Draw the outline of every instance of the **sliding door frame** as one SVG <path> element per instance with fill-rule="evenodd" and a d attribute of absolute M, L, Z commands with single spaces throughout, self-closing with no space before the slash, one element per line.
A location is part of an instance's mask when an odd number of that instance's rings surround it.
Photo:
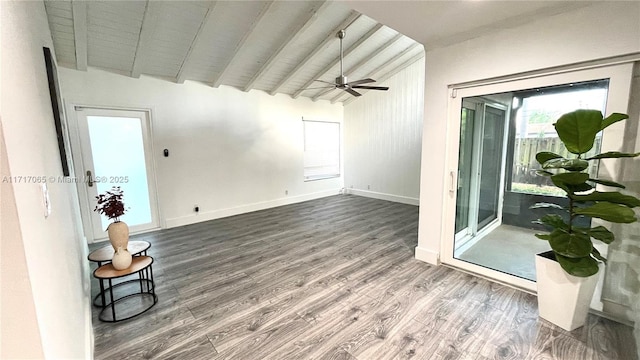
<path fill-rule="evenodd" d="M 447 148 L 445 156 L 446 169 L 444 183 L 446 187 L 443 208 L 443 215 L 440 259 L 444 264 L 534 293 L 536 292 L 536 282 L 454 258 L 458 158 L 459 154 L 460 121 L 462 100 L 469 97 L 481 97 L 485 95 L 522 90 L 561 84 L 601 79 L 610 78 L 605 116 L 614 112 L 627 113 L 633 66 L 632 62 L 614 65 L 606 65 L 585 69 L 568 70 L 556 73 L 544 74 L 485 84 L 477 83 L 467 86 L 463 84 L 449 86 L 450 95 L 448 104 L 447 129 Z M 624 134 L 624 123 L 617 123 L 608 128 L 603 135 L 602 152 L 618 148 L 620 142 L 615 139 Z M 600 289 L 603 277 L 600 273 Z M 511 118 L 507 113 L 507 122 Z M 605 246 L 604 253 L 608 250 Z"/>

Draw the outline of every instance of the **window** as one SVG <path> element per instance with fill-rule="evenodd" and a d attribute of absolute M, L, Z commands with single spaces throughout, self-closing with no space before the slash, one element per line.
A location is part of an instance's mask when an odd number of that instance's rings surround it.
<path fill-rule="evenodd" d="M 542 88 L 514 92 L 512 106 L 513 111 L 512 115 L 515 119 L 515 136 L 513 148 L 513 160 L 511 172 L 511 191 L 524 193 L 557 196 L 564 196 L 564 192 L 553 185 L 547 177 L 536 176 L 536 172 L 540 167 L 535 158 L 536 153 L 545 149 L 566 157 L 572 157 L 557 136 L 553 125 L 558 118 L 565 113 L 579 109 L 589 109 L 600 110 L 604 115 L 606 105 L 609 80 L 607 79 Z M 598 134 L 593 148 L 588 155 L 599 152 L 602 134 Z M 597 174 L 597 164 L 590 171 L 593 176 Z"/>
<path fill-rule="evenodd" d="M 340 124 L 333 122 L 326 122 L 303 120 L 304 136 L 304 179 L 308 181 L 336 177 L 340 177 Z"/>

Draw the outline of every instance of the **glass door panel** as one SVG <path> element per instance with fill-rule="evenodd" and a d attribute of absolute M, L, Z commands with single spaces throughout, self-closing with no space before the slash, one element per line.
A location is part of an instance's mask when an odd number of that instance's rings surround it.
<path fill-rule="evenodd" d="M 481 161 L 479 180 L 478 220 L 477 226 L 477 230 L 481 230 L 493 221 L 499 218 L 499 204 L 501 185 L 501 177 L 504 133 L 506 116 L 506 111 L 488 105 L 484 105 L 484 117 L 482 123 L 483 130 L 482 132 Z"/>
<path fill-rule="evenodd" d="M 572 156 L 561 143 L 555 132 L 553 124 L 561 114 L 580 108 L 597 109 L 604 113 L 609 80 L 603 79 L 585 82 L 468 97 L 461 99 L 458 168 L 458 181 L 456 195 L 456 213 L 453 247 L 453 259 L 516 276 L 525 279 L 535 281 L 535 254 L 549 250 L 549 244 L 536 238 L 534 234 L 547 229 L 533 222 L 540 217 L 539 211 L 530 208 L 536 202 L 549 202 L 564 205 L 567 200 L 563 197 L 564 193 L 553 186 L 547 178 L 535 175 L 540 166 L 535 159 L 536 153 L 543 150 L 551 151 L 566 157 Z M 578 219 L 580 226 L 589 226 L 590 218 Z M 602 138 L 597 135 L 593 152 L 601 146 Z M 594 167 L 590 171 L 595 174 L 598 169 Z"/>
<path fill-rule="evenodd" d="M 490 226 L 495 226 L 501 219 L 502 184 L 504 177 L 504 147 L 507 107 L 499 104 L 488 103 L 484 98 L 469 98 L 463 100 L 462 105 L 460 128 L 458 176 L 456 199 L 456 210 L 454 254 L 461 254 L 483 236 L 483 230 Z"/>
<path fill-rule="evenodd" d="M 469 218 L 469 202 L 472 165 L 471 156 L 473 144 L 473 120 L 475 116 L 475 110 L 468 107 L 463 107 L 461 115 L 460 145 L 459 154 L 458 182 L 457 183 L 457 200 L 455 230 L 457 235 L 468 228 Z"/>
<path fill-rule="evenodd" d="M 120 219 L 128 224 L 131 232 L 143 231 L 158 228 L 158 222 L 155 193 L 152 174 L 149 125 L 147 113 L 140 111 L 130 111 L 81 108 L 78 112 L 78 126 L 82 151 L 82 162 L 85 175 L 93 181 L 86 181 L 87 208 L 93 210 L 96 205 L 96 196 L 116 186 L 120 186 L 124 194 L 123 200 L 127 211 Z M 94 240 L 107 238 L 106 229 L 111 221 L 97 213 L 92 211 L 89 217 L 91 222 L 85 226 L 93 236 Z"/>
<path fill-rule="evenodd" d="M 145 163 L 142 128 L 140 118 L 95 116 L 87 116 L 89 136 L 93 158 L 95 186 L 97 193 L 103 193 L 115 186 L 119 186 L 124 190 L 127 212 L 120 219 L 125 222 L 131 227 L 148 223 L 152 221 L 149 193 L 147 185 L 148 179 Z M 103 215 L 101 221 L 101 228 L 106 229 L 111 222 Z"/>

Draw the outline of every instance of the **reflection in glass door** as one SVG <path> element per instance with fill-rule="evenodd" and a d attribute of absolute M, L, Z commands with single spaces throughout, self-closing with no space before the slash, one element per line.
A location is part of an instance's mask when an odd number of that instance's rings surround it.
<path fill-rule="evenodd" d="M 480 98 L 470 98 L 463 101 L 461 116 L 457 196 L 456 203 L 456 218 L 455 229 L 456 233 L 455 248 L 455 253 L 463 251 L 480 237 L 485 229 L 493 228 L 499 224 L 501 217 L 501 207 L 503 192 L 505 146 L 504 141 L 507 122 L 507 107 L 501 104 L 493 103 Z"/>
<path fill-rule="evenodd" d="M 479 179 L 478 220 L 477 229 L 481 230 L 493 221 L 499 218 L 499 204 L 501 197 L 501 176 L 503 152 L 503 144 L 506 119 L 506 111 L 483 103 L 484 117 L 483 115 L 482 124 L 480 158 L 479 171 L 478 175 Z"/>

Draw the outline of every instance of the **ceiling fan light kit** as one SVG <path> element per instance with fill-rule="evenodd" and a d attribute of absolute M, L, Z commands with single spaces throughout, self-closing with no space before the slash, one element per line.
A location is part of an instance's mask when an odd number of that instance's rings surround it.
<path fill-rule="evenodd" d="M 361 84 L 372 83 L 376 81 L 370 78 L 356 80 L 349 83 L 347 76 L 344 75 L 344 69 L 343 62 L 344 58 L 343 51 L 343 40 L 346 35 L 346 31 L 344 29 L 339 31 L 336 35 L 340 40 L 340 76 L 336 77 L 334 83 L 322 80 L 315 80 L 329 85 L 321 88 L 328 89 L 341 89 L 357 97 L 362 96 L 362 94 L 353 89 L 359 89 L 376 90 L 387 91 L 389 87 L 373 86 L 366 86 Z M 304 89 L 306 90 L 319 89 L 318 87 Z"/>

